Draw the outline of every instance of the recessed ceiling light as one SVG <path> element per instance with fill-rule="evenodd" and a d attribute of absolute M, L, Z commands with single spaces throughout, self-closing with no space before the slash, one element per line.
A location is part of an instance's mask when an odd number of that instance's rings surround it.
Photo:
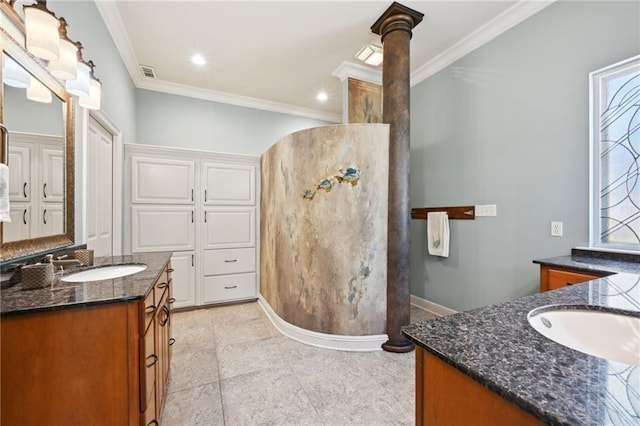
<path fill-rule="evenodd" d="M 323 102 L 328 100 L 328 96 L 326 92 L 319 92 L 316 97 L 317 100 Z"/>
<path fill-rule="evenodd" d="M 369 44 L 361 49 L 354 57 L 359 60 L 373 66 L 379 66 L 383 61 L 383 49 L 379 46 Z"/>
<path fill-rule="evenodd" d="M 202 55 L 196 54 L 195 54 L 191 57 L 191 61 L 195 64 L 201 66 L 206 64 L 206 60 L 205 59 Z"/>

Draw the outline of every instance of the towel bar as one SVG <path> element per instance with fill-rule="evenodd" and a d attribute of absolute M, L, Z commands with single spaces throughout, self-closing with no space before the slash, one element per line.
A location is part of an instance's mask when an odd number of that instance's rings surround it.
<path fill-rule="evenodd" d="M 427 219 L 427 212 L 447 212 L 449 219 L 470 220 L 475 220 L 475 206 L 456 206 L 454 207 L 443 207 L 421 208 L 413 208 L 411 211 L 411 219 Z"/>

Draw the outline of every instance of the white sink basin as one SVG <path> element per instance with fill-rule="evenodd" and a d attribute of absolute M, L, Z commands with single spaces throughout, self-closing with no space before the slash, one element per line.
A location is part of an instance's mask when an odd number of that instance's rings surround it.
<path fill-rule="evenodd" d="M 544 336 L 556 342 L 575 350 L 594 356 L 633 365 L 640 365 L 640 318 L 627 315 L 597 310 L 589 310 L 577 307 L 571 308 L 552 306 L 544 306 L 530 311 L 527 318 L 532 327 Z"/>
<path fill-rule="evenodd" d="M 148 267 L 143 264 L 127 264 L 123 265 L 115 265 L 99 267 L 76 272 L 62 277 L 61 280 L 65 282 L 83 282 L 103 280 L 118 278 L 134 274 L 144 270 Z"/>

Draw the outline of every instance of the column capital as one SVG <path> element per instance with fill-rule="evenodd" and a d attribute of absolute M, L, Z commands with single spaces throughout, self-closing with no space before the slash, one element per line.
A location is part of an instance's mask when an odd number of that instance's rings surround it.
<path fill-rule="evenodd" d="M 386 35 L 391 32 L 397 30 L 402 30 L 407 31 L 411 36 L 411 30 L 421 22 L 424 16 L 424 14 L 394 1 L 388 8 L 377 20 L 371 27 L 371 31 L 376 34 L 381 36 L 383 42 Z"/>

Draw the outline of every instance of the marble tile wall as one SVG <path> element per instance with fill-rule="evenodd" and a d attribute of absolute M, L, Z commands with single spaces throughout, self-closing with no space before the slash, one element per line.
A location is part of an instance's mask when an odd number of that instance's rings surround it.
<path fill-rule="evenodd" d="M 293 325 L 316 332 L 344 335 L 372 335 L 385 333 L 386 311 L 388 144 L 389 127 L 384 124 L 353 124 L 321 127 L 305 130 L 286 136 L 274 145 L 262 156 L 260 290 L 262 295 L 280 317 Z"/>

